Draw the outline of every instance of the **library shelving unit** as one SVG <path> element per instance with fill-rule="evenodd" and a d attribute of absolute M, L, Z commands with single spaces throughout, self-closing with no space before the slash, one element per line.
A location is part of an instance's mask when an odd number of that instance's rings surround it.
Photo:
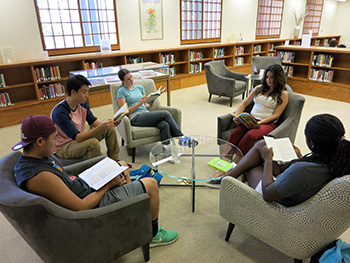
<path fill-rule="evenodd" d="M 164 55 L 172 55 L 174 59 L 168 63 L 171 77 L 170 82 L 163 80 L 156 81 L 156 86 L 167 87 L 169 83 L 172 90 L 183 88 L 206 83 L 204 68 L 206 62 L 217 60 L 224 60 L 227 67 L 237 72 L 251 73 L 251 57 L 257 55 L 261 56 L 274 55 L 276 47 L 284 44 L 288 40 L 293 43 L 302 39 L 268 39 L 248 42 L 214 44 L 184 45 L 180 47 L 127 52 L 115 51 L 108 53 L 92 53 L 54 57 L 44 60 L 36 60 L 5 64 L 0 64 L 0 76 L 4 78 L 5 87 L 0 87 L 0 93 L 7 93 L 11 100 L 11 106 L 0 107 L 0 128 L 20 123 L 22 119 L 31 114 L 44 114 L 49 115 L 53 107 L 67 95 L 61 94 L 55 94 L 57 90 L 52 90 L 56 84 L 64 87 L 70 71 L 84 70 L 88 66 L 107 67 L 135 63 L 139 61 L 161 63 Z M 295 66 L 294 79 L 308 80 L 312 51 L 300 51 L 303 56 L 296 56 Z M 90 107 L 96 107 L 111 103 L 109 86 L 99 89 L 91 89 L 89 97 Z M 336 82 L 345 85 L 349 71 L 344 66 L 347 62 L 339 55 L 334 55 L 334 70 L 333 83 Z M 59 68 L 60 78 L 55 76 L 51 79 L 42 80 L 37 78 L 37 68 L 49 71 Z M 340 40 L 340 35 L 335 36 L 312 37 L 312 43 L 323 45 L 333 39 Z M 42 95 L 44 88 L 51 92 L 51 96 Z M 192 57 L 195 53 L 199 57 Z"/>
<path fill-rule="evenodd" d="M 292 86 L 294 91 L 310 95 L 343 101 L 350 102 L 350 49 L 342 48 L 320 47 L 312 46 L 308 48 L 292 45 L 288 46 L 275 46 L 276 54 L 287 57 L 288 54 L 295 59 L 291 61 L 285 60 L 282 57 L 282 64 L 285 66 L 293 66 L 293 75 L 288 78 L 288 83 Z"/>

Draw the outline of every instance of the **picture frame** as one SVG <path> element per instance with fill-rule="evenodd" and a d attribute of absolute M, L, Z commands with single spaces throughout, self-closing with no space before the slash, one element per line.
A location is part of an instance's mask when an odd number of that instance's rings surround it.
<path fill-rule="evenodd" d="M 140 23 L 141 36 L 141 40 L 163 39 L 163 23 L 162 4 L 162 0 L 139 0 Z"/>
<path fill-rule="evenodd" d="M 0 47 L 0 54 L 2 59 L 2 63 L 6 64 L 9 63 L 13 63 L 17 62 L 17 61 L 14 48 L 13 46 L 4 46 Z M 0 60 L 1 62 L 1 58 Z"/>

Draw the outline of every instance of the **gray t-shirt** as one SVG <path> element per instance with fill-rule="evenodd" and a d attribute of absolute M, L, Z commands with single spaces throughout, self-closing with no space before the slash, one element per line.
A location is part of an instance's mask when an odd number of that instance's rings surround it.
<path fill-rule="evenodd" d="M 310 162 L 295 162 L 286 170 L 275 179 L 274 185 L 277 191 L 283 198 L 277 201 L 286 206 L 291 206 L 299 204 L 303 202 L 308 199 L 314 195 L 326 184 L 332 179 L 331 175 L 327 166 L 323 164 L 321 164 Z"/>

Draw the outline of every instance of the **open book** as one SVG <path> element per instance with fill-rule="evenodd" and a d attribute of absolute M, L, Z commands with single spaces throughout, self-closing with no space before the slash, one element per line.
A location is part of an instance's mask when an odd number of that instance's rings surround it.
<path fill-rule="evenodd" d="M 146 99 L 145 103 L 148 103 L 155 100 L 156 99 L 161 95 L 166 88 L 165 86 L 164 89 L 161 85 L 158 90 L 155 92 L 153 92 L 147 95 L 147 101 Z"/>
<path fill-rule="evenodd" d="M 264 136 L 264 139 L 266 144 L 268 148 L 272 147 L 273 151 L 273 159 L 274 161 L 283 162 L 288 162 L 294 159 L 298 158 L 296 154 L 293 146 L 289 138 L 282 138 L 276 139 L 272 137 Z"/>
<path fill-rule="evenodd" d="M 215 158 L 209 162 L 208 161 L 208 165 L 217 169 L 218 170 L 223 171 L 221 172 L 226 172 L 236 166 L 236 164 L 234 163 L 230 163 L 219 158 Z"/>
<path fill-rule="evenodd" d="M 100 189 L 102 187 L 121 173 L 129 167 L 125 166 L 121 166 L 114 160 L 108 157 L 107 157 L 102 160 L 90 168 L 84 171 L 83 173 L 79 174 L 79 178 L 83 179 L 89 186 L 96 190 Z"/>
<path fill-rule="evenodd" d="M 129 112 L 128 107 L 126 102 L 115 114 L 113 118 L 115 124 L 124 118 Z"/>
<path fill-rule="evenodd" d="M 239 122 L 246 127 L 248 127 L 252 125 L 255 129 L 255 127 L 259 128 L 260 126 L 252 115 L 251 115 L 248 113 L 244 112 L 237 116 L 235 113 L 229 113 L 232 117 L 236 117 Z"/>

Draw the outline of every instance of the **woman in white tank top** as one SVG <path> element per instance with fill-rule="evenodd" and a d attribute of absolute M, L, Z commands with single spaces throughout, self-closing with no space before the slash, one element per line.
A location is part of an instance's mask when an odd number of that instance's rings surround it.
<path fill-rule="evenodd" d="M 230 142 L 238 146 L 238 147 L 245 155 L 254 144 L 256 140 L 260 139 L 265 135 L 266 135 L 276 128 L 275 123 L 283 112 L 287 105 L 288 101 L 288 94 L 285 85 L 285 74 L 281 65 L 273 64 L 266 68 L 261 84 L 255 87 L 249 95 L 241 104 L 236 111 L 237 116 L 242 113 L 247 106 L 253 101 L 255 103 L 251 111 L 251 115 L 258 121 L 259 127 L 254 127 L 250 126 L 246 127 L 242 125 L 238 122 L 236 116 L 232 120 L 238 125 L 232 132 L 229 139 Z"/>
<path fill-rule="evenodd" d="M 251 149 L 256 141 L 262 138 L 276 128 L 275 123 L 283 112 L 287 105 L 288 101 L 288 94 L 285 85 L 285 74 L 281 65 L 273 64 L 266 68 L 263 76 L 262 83 L 254 88 L 247 98 L 243 101 L 236 111 L 236 116 L 240 115 L 249 104 L 253 101 L 255 103 L 251 111 L 251 115 L 256 119 L 258 126 L 244 125 L 240 124 L 240 123 L 235 116 L 233 120 L 237 125 L 230 135 L 228 141 L 237 146 L 241 150 L 244 155 Z M 225 147 L 224 154 L 229 155 L 233 155 L 232 147 Z M 214 177 L 219 176 L 221 172 L 217 172 Z M 233 161 L 237 162 L 240 160 L 235 160 Z"/>

